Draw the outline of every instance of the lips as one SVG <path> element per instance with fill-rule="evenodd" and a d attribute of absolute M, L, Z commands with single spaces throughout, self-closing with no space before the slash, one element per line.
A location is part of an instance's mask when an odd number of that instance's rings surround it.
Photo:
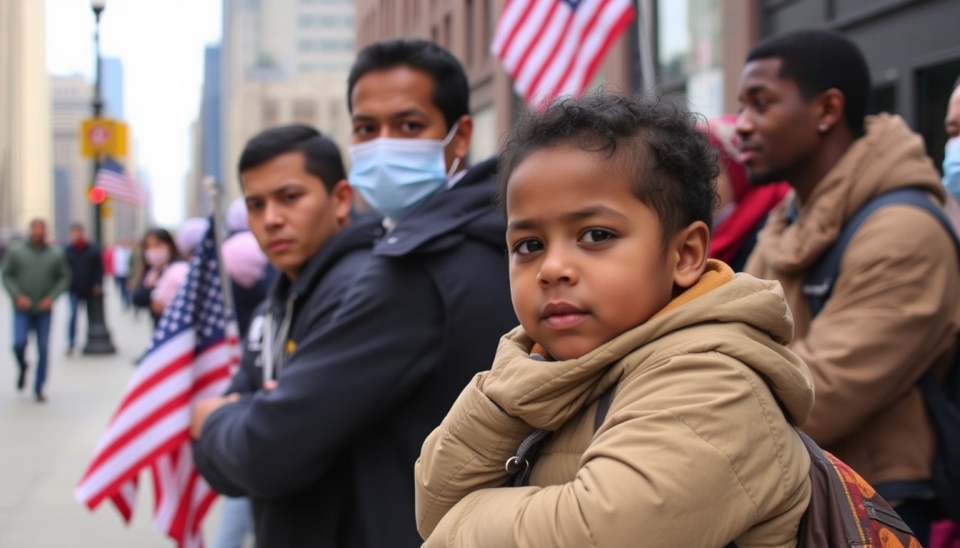
<path fill-rule="evenodd" d="M 588 316 L 588 312 L 568 303 L 561 302 L 549 303 L 543 310 L 540 319 L 550 327 L 556 329 L 567 329 L 573 327 L 581 322 Z"/>
<path fill-rule="evenodd" d="M 286 251 L 290 248 L 292 244 L 292 240 L 276 240 L 270 242 L 268 246 L 269 253 L 281 253 Z"/>
<path fill-rule="evenodd" d="M 755 147 L 746 146 L 742 146 L 739 158 L 740 163 L 746 164 L 755 157 L 759 153 L 759 149 Z"/>

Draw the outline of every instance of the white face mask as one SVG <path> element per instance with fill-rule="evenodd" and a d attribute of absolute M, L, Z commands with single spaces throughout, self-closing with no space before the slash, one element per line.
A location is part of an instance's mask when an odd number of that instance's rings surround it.
<path fill-rule="evenodd" d="M 350 152 L 352 163 L 349 178 L 351 186 L 357 190 L 368 204 L 383 215 L 399 221 L 445 186 L 451 174 L 455 172 L 459 164 L 459 157 L 455 160 L 450 171 L 446 171 L 444 150 L 456 133 L 458 124 L 454 124 L 444 140 L 384 138 L 378 138 L 366 143 L 351 145 Z"/>
<path fill-rule="evenodd" d="M 960 137 L 954 137 L 947 142 L 945 149 L 945 157 L 942 165 L 943 169 L 943 184 L 948 192 L 957 200 L 960 201 Z"/>

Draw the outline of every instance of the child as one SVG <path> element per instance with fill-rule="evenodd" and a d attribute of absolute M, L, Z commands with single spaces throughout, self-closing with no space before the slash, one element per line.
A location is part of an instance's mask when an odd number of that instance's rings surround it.
<path fill-rule="evenodd" d="M 461 394 L 443 422 L 426 440 L 416 467 L 418 529 L 429 547 L 597 546 L 692 547 L 791 547 L 810 497 L 809 456 L 793 426 L 803 423 L 813 403 L 812 379 L 804 363 L 785 347 L 792 335 L 792 319 L 778 284 L 735 274 L 723 263 L 708 259 L 717 159 L 692 116 L 665 102 L 654 104 L 602 93 L 589 98 L 564 100 L 519 122 L 500 157 L 501 196 L 506 215 L 512 298 L 521 325 L 502 339 L 491 371 L 479 373 Z M 525 486 L 513 488 L 516 470 L 530 474 Z M 608 412 L 598 415 L 599 402 L 612 389 Z M 537 458 L 510 459 L 519 451 Z"/>

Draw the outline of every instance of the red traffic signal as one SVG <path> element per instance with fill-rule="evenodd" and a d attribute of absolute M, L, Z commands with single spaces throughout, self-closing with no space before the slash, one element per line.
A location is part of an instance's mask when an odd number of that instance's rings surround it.
<path fill-rule="evenodd" d="M 91 203 L 98 205 L 103 203 L 107 197 L 106 193 L 104 189 L 99 187 L 92 187 L 88 193 L 88 198 Z"/>

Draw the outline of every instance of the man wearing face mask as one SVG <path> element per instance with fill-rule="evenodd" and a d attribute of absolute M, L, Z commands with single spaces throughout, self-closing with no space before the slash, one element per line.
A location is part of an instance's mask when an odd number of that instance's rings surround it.
<path fill-rule="evenodd" d="M 414 514 L 414 465 L 424 439 L 437 426 L 470 377 L 491 365 L 499 338 L 518 323 L 510 303 L 503 220 L 493 207 L 495 159 L 465 168 L 472 128 L 468 82 L 461 66 L 451 54 L 431 42 L 393 39 L 371 45 L 359 53 L 347 84 L 353 126 L 352 165 L 349 180 L 368 204 L 388 218 L 371 257 L 355 274 L 328 322 L 287 348 L 274 389 L 249 401 L 228 404 L 210 414 L 202 426 L 197 445 L 201 452 L 213 450 L 220 441 L 239 449 L 230 453 L 230 478 L 244 478 L 244 492 L 259 498 L 291 501 L 286 511 L 257 514 L 258 543 L 263 546 L 388 547 L 421 545 Z M 307 489 L 324 497 L 308 499 L 312 509 L 305 520 L 292 520 L 298 498 L 307 505 Z"/>

